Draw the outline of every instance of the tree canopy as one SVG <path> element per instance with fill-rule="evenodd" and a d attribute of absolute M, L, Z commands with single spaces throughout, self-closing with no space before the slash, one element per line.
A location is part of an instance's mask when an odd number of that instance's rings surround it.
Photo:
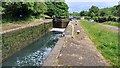
<path fill-rule="evenodd" d="M 47 9 L 48 8 L 46 13 L 45 14 L 51 17 L 53 17 L 54 16 L 56 11 L 55 12 L 55 7 L 52 2 L 46 2 L 45 4 L 47 5 Z"/>
<path fill-rule="evenodd" d="M 90 17 L 91 16 L 98 16 L 99 12 L 99 8 L 96 6 L 92 6 L 89 10 Z"/>
<path fill-rule="evenodd" d="M 116 5 L 112 7 L 107 8 L 109 7 L 105 8 L 101 8 L 100 10 L 97 6 L 90 6 L 92 7 L 88 10 L 90 11 L 82 11 L 80 12 L 80 16 L 85 16 L 85 19 L 91 19 L 91 18 L 98 22 L 112 21 L 116 22 L 120 22 L 120 5 Z"/>
<path fill-rule="evenodd" d="M 66 3 L 62 2 L 53 2 L 53 3 L 55 7 L 55 17 L 68 17 L 69 14 L 68 9 L 68 5 Z"/>
<path fill-rule="evenodd" d="M 92 6 L 89 10 L 90 11 L 82 11 L 80 12 L 80 16 L 92 16 L 90 17 L 97 16 L 116 16 L 120 17 L 120 5 L 118 5 L 108 8 L 104 8 L 100 9 L 96 6 Z"/>
<path fill-rule="evenodd" d="M 80 16 L 88 16 L 89 12 L 87 11 L 81 11 L 80 14 Z"/>
<path fill-rule="evenodd" d="M 68 17 L 69 13 L 68 12 L 68 5 L 64 2 L 3 2 L 2 5 L 2 7 L 0 7 L 0 11 L 2 11 L 2 13 L 1 13 L 3 17 L 3 21 L 4 19 L 9 20 L 15 20 L 15 21 L 19 20 L 23 20 L 33 18 L 39 18 L 45 16 L 43 15 L 47 15 L 51 17 L 52 19 L 53 15 L 55 17 Z"/>
<path fill-rule="evenodd" d="M 47 7 L 45 3 L 43 2 L 3 2 L 2 4 L 2 8 L 4 8 L 3 13 L 3 17 L 12 19 L 16 20 L 14 19 L 18 20 L 19 19 L 23 19 L 30 18 L 32 16 L 39 16 L 44 13 L 47 12 Z"/>

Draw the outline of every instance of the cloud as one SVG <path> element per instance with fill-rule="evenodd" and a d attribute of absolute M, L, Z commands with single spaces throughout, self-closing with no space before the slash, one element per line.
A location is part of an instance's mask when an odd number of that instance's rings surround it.
<path fill-rule="evenodd" d="M 89 8 L 93 5 L 98 7 L 101 8 L 111 7 L 117 4 L 117 2 L 67 2 L 67 3 L 69 7 L 69 12 L 79 12 L 83 10 L 89 10 Z"/>

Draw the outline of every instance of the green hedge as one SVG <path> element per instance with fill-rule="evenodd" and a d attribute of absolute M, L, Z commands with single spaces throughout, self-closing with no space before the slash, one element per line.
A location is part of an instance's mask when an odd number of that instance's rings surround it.
<path fill-rule="evenodd" d="M 14 54 L 18 51 L 19 51 L 28 45 L 36 40 L 42 36 L 47 32 L 50 30 L 48 29 L 51 29 L 53 25 L 52 25 L 51 21 L 50 23 L 41 24 L 37 26 L 33 26 L 25 28 L 15 31 L 3 34 L 2 37 L 3 40 L 1 41 L 3 42 L 2 49 L 2 59 L 3 61 L 6 60 L 6 59 Z"/>
<path fill-rule="evenodd" d="M 85 15 L 85 19 L 90 20 L 88 19 L 93 19 L 94 21 L 102 23 L 103 22 L 109 21 L 116 22 L 120 22 L 120 17 L 110 16 L 105 16 L 103 17 L 99 16 L 95 16 L 91 18 L 92 17 L 86 16 Z"/>
<path fill-rule="evenodd" d="M 112 22 L 110 21 L 108 22 L 103 22 L 103 24 L 112 25 L 113 26 L 120 27 L 120 23 L 116 22 Z"/>

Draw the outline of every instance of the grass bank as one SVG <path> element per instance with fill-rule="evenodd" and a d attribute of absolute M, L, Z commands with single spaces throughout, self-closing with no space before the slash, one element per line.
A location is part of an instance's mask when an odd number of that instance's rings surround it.
<path fill-rule="evenodd" d="M 118 63 L 118 55 L 120 58 L 120 53 L 118 53 L 118 34 L 109 30 L 108 30 L 104 28 L 103 28 L 96 23 L 92 23 L 88 21 L 79 21 L 81 26 L 82 26 L 85 31 L 90 38 L 94 43 L 98 49 L 102 54 L 106 60 L 107 60 L 110 65 L 114 66 L 118 66 L 119 65 L 120 67 L 120 63 Z"/>
<path fill-rule="evenodd" d="M 113 26 L 120 27 L 120 23 L 116 22 L 114 22 L 108 21 L 110 22 L 106 22 L 102 23 L 105 24 Z"/>

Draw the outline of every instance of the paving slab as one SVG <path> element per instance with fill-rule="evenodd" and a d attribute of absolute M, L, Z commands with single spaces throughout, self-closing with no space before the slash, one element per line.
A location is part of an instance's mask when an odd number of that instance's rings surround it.
<path fill-rule="evenodd" d="M 92 42 L 84 31 L 84 29 L 82 28 L 77 20 L 74 20 L 70 22 L 70 23 L 65 30 L 65 36 L 61 38 L 55 46 L 51 53 L 50 53 L 48 57 L 45 61 L 43 65 L 44 66 L 109 66 L 109 65 L 101 54 L 97 49 L 93 42 Z M 74 27 L 74 34 L 73 34 L 74 36 L 72 37 L 72 32 L 71 25 L 75 26 Z M 77 30 L 80 30 L 80 33 L 78 34 L 77 35 Z"/>
<path fill-rule="evenodd" d="M 85 33 L 84 31 L 78 22 L 79 21 L 72 21 L 71 23 L 73 24 L 75 28 L 74 29 L 74 36 L 73 38 L 71 37 L 66 38 L 68 37 L 65 38 L 70 40 L 65 40 L 68 42 L 64 44 L 67 44 L 62 46 L 64 47 L 62 47 L 59 55 L 57 59 L 57 64 L 55 65 L 62 66 L 108 66 L 108 65 L 103 57 L 97 49 L 96 47 Z M 77 30 L 80 30 L 80 34 L 77 34 Z"/>

